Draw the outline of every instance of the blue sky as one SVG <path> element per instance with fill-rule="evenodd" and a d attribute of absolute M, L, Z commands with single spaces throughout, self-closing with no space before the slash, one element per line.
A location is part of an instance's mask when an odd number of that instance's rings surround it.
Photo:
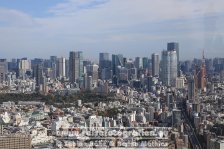
<path fill-rule="evenodd" d="M 145 56 L 149 57 L 154 52 L 160 54 L 163 49 L 166 49 L 167 42 L 175 41 L 180 43 L 180 58 L 183 60 L 197 58 L 201 57 L 203 48 L 207 57 L 224 57 L 223 40 L 224 30 L 223 26 L 224 22 L 224 0 L 167 0 L 95 0 L 21 0 L 17 1 L 13 0 L 0 0 L 0 49 L 2 58 L 40 57 L 47 58 L 52 55 L 68 57 L 69 51 L 76 50 L 83 50 L 85 57 L 89 59 L 98 59 L 98 52 L 120 53 L 132 58 L 136 56 Z"/>

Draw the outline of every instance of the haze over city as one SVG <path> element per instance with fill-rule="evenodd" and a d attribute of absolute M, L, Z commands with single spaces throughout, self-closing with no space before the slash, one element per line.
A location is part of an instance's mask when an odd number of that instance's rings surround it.
<path fill-rule="evenodd" d="M 51 55 L 55 55 L 68 57 L 68 52 L 74 50 L 82 50 L 86 58 L 94 59 L 98 59 L 98 52 L 120 53 L 130 57 L 150 55 L 155 52 L 160 54 L 163 49 L 166 49 L 166 42 L 176 41 L 180 43 L 180 59 L 183 60 L 197 58 L 201 58 L 202 49 L 205 50 L 206 57 L 218 57 L 224 54 L 223 49 L 223 39 L 224 31 L 222 26 L 224 22 L 223 16 L 224 14 L 224 1 L 220 0 L 215 1 L 209 0 L 200 1 L 190 0 L 186 1 L 178 0 L 161 1 L 143 0 L 56 0 L 52 1 L 48 0 L 31 1 L 27 0 L 14 1 L 10 0 L 0 0 L 0 41 L 1 57 L 5 58 L 28 57 L 32 58 L 37 57 L 47 58 Z"/>

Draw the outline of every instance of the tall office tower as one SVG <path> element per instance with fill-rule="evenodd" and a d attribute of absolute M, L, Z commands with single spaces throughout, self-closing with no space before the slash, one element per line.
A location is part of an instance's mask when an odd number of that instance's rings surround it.
<path fill-rule="evenodd" d="M 17 59 L 13 58 L 9 63 L 8 61 L 8 70 L 12 72 L 12 71 L 17 72 Z"/>
<path fill-rule="evenodd" d="M 71 82 L 75 82 L 81 79 L 81 78 L 83 74 L 83 53 L 80 51 L 76 52 L 72 51 L 70 52 L 69 61 L 69 66 L 70 74 L 70 78 L 69 78 Z"/>
<path fill-rule="evenodd" d="M 99 53 L 99 67 L 100 69 L 112 67 L 111 66 L 110 54 L 108 53 Z"/>
<path fill-rule="evenodd" d="M 93 83 L 92 76 L 87 76 L 87 81 L 86 86 L 87 84 L 86 89 L 88 90 L 92 90 L 93 88 Z"/>
<path fill-rule="evenodd" d="M 124 66 L 124 62 L 123 55 L 119 54 L 117 55 L 112 55 L 112 69 L 113 75 L 117 75 L 117 66 L 119 66 L 123 67 Z"/>
<path fill-rule="evenodd" d="M 57 56 L 50 56 L 50 63 L 52 70 L 52 76 L 54 80 L 57 76 L 57 73 L 58 69 L 57 71 L 58 66 L 57 61 Z"/>
<path fill-rule="evenodd" d="M 18 67 L 19 77 L 23 77 L 21 78 L 25 79 L 25 76 L 28 71 L 32 72 L 31 71 L 31 61 L 26 58 L 21 58 L 23 59 L 18 60 Z"/>
<path fill-rule="evenodd" d="M 147 57 L 143 57 L 142 59 L 143 65 L 143 69 L 149 69 L 149 59 Z"/>
<path fill-rule="evenodd" d="M 152 76 L 159 76 L 160 64 L 159 55 L 154 53 L 153 53 L 151 57 L 152 61 Z"/>
<path fill-rule="evenodd" d="M 67 58 L 65 61 L 65 65 L 66 69 L 65 67 L 66 73 L 66 78 L 69 78 L 69 60 Z"/>
<path fill-rule="evenodd" d="M 100 53 L 99 56 L 99 76 L 102 80 L 106 80 L 111 79 L 111 63 L 110 54 L 108 53 Z"/>
<path fill-rule="evenodd" d="M 189 78 L 188 81 L 188 99 L 194 100 L 195 98 L 195 85 L 194 78 Z"/>
<path fill-rule="evenodd" d="M 180 64 L 179 57 L 179 43 L 175 42 L 171 42 L 167 44 L 167 50 L 170 51 L 176 51 L 177 57 L 177 68 L 178 70 L 177 71 L 179 76 L 180 74 L 180 66 L 179 62 Z"/>
<path fill-rule="evenodd" d="M 143 63 L 142 58 L 138 57 L 136 57 L 135 60 L 135 67 L 138 69 L 142 69 L 143 67 Z"/>
<path fill-rule="evenodd" d="M 34 69 L 35 69 L 38 64 L 44 65 L 42 64 L 44 64 L 44 60 L 39 58 L 34 58 L 36 59 L 31 60 L 31 68 Z"/>
<path fill-rule="evenodd" d="M 2 84 L 6 79 L 6 75 L 8 71 L 8 64 L 6 59 L 0 59 L 0 84 Z"/>
<path fill-rule="evenodd" d="M 58 77 L 61 78 L 65 77 L 66 75 L 66 59 L 63 57 L 59 58 L 58 59 Z"/>
<path fill-rule="evenodd" d="M 95 64 L 90 64 L 92 65 L 87 65 L 86 68 L 87 72 L 87 76 L 92 76 L 92 83 L 95 85 L 93 86 L 97 86 L 98 78 L 98 70 L 99 66 Z"/>
<path fill-rule="evenodd" d="M 35 70 L 36 74 L 35 72 L 36 85 L 39 86 L 40 86 L 41 83 L 42 85 L 43 79 L 42 81 L 43 77 L 43 68 L 42 64 L 37 64 L 36 67 L 36 72 Z"/>
<path fill-rule="evenodd" d="M 164 51 L 166 50 L 162 51 L 162 61 L 161 61 L 162 63 L 161 76 L 163 84 L 170 86 L 174 86 L 173 87 L 176 85 L 175 82 L 177 75 L 177 58 L 176 51 Z"/>
<path fill-rule="evenodd" d="M 51 64 L 52 64 L 51 60 L 47 59 L 45 59 L 43 63 L 43 67 L 46 68 L 51 68 Z"/>

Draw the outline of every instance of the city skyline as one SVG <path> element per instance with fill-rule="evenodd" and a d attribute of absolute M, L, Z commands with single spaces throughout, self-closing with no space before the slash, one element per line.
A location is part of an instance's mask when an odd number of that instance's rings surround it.
<path fill-rule="evenodd" d="M 215 2 L 210 0 L 200 1 L 185 1 L 175 0 L 154 2 L 146 0 L 126 0 L 122 1 L 114 0 L 89 0 L 81 1 L 77 0 L 49 1 L 44 1 L 32 2 L 27 0 L 23 0 L 16 2 L 9 1 L 0 1 L 0 32 L 1 30 L 0 41 L 1 57 L 11 58 L 18 57 L 41 57 L 46 58 L 52 55 L 67 57 L 69 52 L 75 50 L 82 51 L 87 58 L 98 59 L 98 53 L 105 52 L 117 54 L 121 53 L 130 57 L 135 57 L 135 55 L 142 57 L 147 53 L 148 57 L 153 53 L 159 53 L 166 48 L 166 43 L 171 42 L 178 42 L 180 45 L 180 60 L 193 59 L 194 57 L 201 58 L 202 49 L 204 49 L 207 57 L 217 57 L 224 54 L 223 49 L 223 36 L 224 32 L 221 25 L 224 21 L 221 16 L 224 14 L 222 7 L 224 2 L 220 0 Z M 174 7 L 176 9 L 168 9 Z"/>

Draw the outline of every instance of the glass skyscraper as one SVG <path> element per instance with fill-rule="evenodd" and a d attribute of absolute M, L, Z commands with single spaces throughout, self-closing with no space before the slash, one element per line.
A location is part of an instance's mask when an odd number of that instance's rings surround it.
<path fill-rule="evenodd" d="M 179 75 L 180 72 L 180 67 L 179 54 L 179 43 L 175 42 L 171 42 L 167 44 L 167 50 L 170 51 L 176 51 L 177 59 L 177 71 Z"/>
<path fill-rule="evenodd" d="M 112 55 L 112 69 L 113 75 L 117 75 L 117 66 L 119 66 L 123 67 L 124 65 L 123 55 L 119 54 L 117 55 Z"/>
<path fill-rule="evenodd" d="M 83 52 L 81 51 L 76 52 L 72 51 L 70 52 L 69 61 L 69 68 L 70 74 L 69 78 L 71 82 L 77 82 L 77 80 L 78 80 L 82 77 L 83 73 Z"/>
<path fill-rule="evenodd" d="M 162 54 L 162 71 L 161 76 L 162 74 L 161 78 L 162 77 L 163 84 L 170 86 L 175 86 L 175 82 L 177 75 L 177 55 L 176 51 L 163 51 Z"/>

